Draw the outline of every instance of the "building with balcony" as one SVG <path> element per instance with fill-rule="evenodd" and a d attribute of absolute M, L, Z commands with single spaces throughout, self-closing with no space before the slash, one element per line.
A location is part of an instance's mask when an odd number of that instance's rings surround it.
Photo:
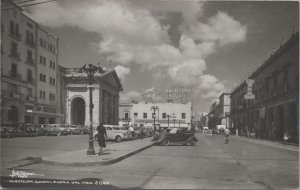
<path fill-rule="evenodd" d="M 192 118 L 192 106 L 191 102 L 185 103 L 170 103 L 172 102 L 164 103 L 151 103 L 141 102 L 139 103 L 132 104 L 131 116 L 130 117 L 132 120 L 134 126 L 149 126 L 153 127 L 154 121 L 156 125 L 159 125 L 163 128 L 172 127 L 190 127 Z M 155 108 L 155 115 L 154 112 L 154 106 Z"/>
<path fill-rule="evenodd" d="M 254 81 L 252 88 L 252 92 L 254 96 L 254 99 L 245 99 L 244 95 L 248 93 L 248 86 L 245 80 L 231 92 L 231 104 L 230 125 L 239 131 L 239 134 L 246 135 L 251 135 L 260 138 L 275 140 L 283 140 L 284 133 L 288 136 L 290 142 L 299 143 L 299 32 L 292 35 L 290 39 L 285 43 L 274 53 L 256 70 L 248 77 Z"/>
<path fill-rule="evenodd" d="M 61 106 L 58 96 L 58 82 L 57 78 L 58 68 L 58 38 L 50 34 L 46 31 L 38 24 L 24 14 L 22 9 L 10 0 L 5 0 L 2 5 L 4 10 L 1 13 L 1 123 L 4 125 L 12 125 L 20 123 L 33 123 L 37 124 L 48 123 L 56 123 L 62 121 Z M 5 10 L 4 7 L 11 7 Z"/>
<path fill-rule="evenodd" d="M 132 113 L 133 103 L 124 102 L 120 102 L 119 105 L 119 125 L 124 126 L 131 125 L 132 123 L 132 117 L 131 119 Z"/>
<path fill-rule="evenodd" d="M 209 116 L 208 125 L 211 128 L 215 128 L 217 124 L 218 125 L 225 125 L 227 129 L 228 127 L 229 129 L 229 123 L 230 105 L 230 93 L 222 93 L 219 97 L 218 101 L 215 101 L 211 106 L 210 111 L 208 115 Z"/>

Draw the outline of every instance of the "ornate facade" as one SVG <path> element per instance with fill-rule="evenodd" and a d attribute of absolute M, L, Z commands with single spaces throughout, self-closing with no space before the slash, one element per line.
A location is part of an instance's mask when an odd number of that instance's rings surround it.
<path fill-rule="evenodd" d="M 261 138 L 282 141 L 285 133 L 289 137 L 289 141 L 295 143 L 299 143 L 299 32 L 295 34 L 284 44 L 268 59 L 255 71 L 250 75 L 249 79 L 253 79 L 254 83 L 252 87 L 255 98 L 256 99 L 250 100 L 245 99 L 244 96 L 247 92 L 247 86 L 246 81 L 242 82 L 239 86 L 234 89 L 231 94 L 231 126 L 239 131 L 239 134 Z"/>
<path fill-rule="evenodd" d="M 119 79 L 115 71 L 116 70 L 108 70 L 103 73 L 96 72 L 94 75 L 94 80 L 92 85 L 93 89 L 92 95 L 93 103 L 93 125 L 97 125 L 100 121 L 104 124 L 118 124 L 119 116 L 119 107 L 118 109 L 119 101 L 119 92 L 123 90 Z M 90 124 L 89 108 L 90 104 L 89 91 L 89 79 L 86 73 L 82 73 L 77 69 L 68 69 L 64 69 L 65 95 L 65 106 L 66 114 L 65 121 L 67 124 L 86 125 Z"/>

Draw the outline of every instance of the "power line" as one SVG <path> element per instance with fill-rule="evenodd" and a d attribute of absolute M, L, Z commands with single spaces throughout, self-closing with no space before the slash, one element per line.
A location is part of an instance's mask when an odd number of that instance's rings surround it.
<path fill-rule="evenodd" d="M 38 2 L 40 3 L 35 3 L 24 5 L 18 6 L 22 8 L 23 7 L 32 6 L 40 4 L 42 4 L 55 1 L 57 0 L 48 0 L 50 1 Z M 15 7 L 10 8 L 3 9 L 0 11 L 7 11 L 5 10 L 15 9 Z"/>
<path fill-rule="evenodd" d="M 14 2 L 14 4 L 19 5 L 17 4 L 27 3 L 25 2 L 37 1 L 35 0 L 24 0 L 26 1 L 22 1 Z M 2 1 L 6 3 L 7 4 L 2 6 L 12 6 L 14 5 L 10 3 L 6 0 Z"/>

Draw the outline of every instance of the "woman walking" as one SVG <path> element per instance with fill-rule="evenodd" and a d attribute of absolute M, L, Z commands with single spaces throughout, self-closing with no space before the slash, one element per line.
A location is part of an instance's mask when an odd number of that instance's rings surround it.
<path fill-rule="evenodd" d="M 105 141 L 107 138 L 106 128 L 102 125 L 104 124 L 100 123 L 99 124 L 97 127 L 98 135 L 98 142 L 100 150 L 99 151 L 98 155 L 101 155 L 103 153 L 102 150 L 103 146 L 105 149 L 106 145 Z"/>

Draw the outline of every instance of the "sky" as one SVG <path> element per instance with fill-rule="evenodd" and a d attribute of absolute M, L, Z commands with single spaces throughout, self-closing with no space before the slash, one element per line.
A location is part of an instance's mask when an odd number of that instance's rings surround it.
<path fill-rule="evenodd" d="M 193 95 L 193 108 L 196 113 L 209 112 L 210 106 L 223 92 L 230 92 L 234 86 L 247 77 L 248 73 L 252 71 L 270 57 L 272 52 L 279 48 L 281 44 L 288 40 L 294 31 L 299 31 L 299 6 L 297 1 L 222 1 L 154 0 L 57 0 L 57 1 L 30 7 L 26 9 L 26 14 L 54 35 L 59 37 L 59 64 L 65 67 L 81 67 L 84 63 L 99 64 L 104 67 L 110 67 L 115 69 L 121 81 L 124 91 L 120 94 L 122 102 L 133 99 L 140 100 L 142 93 L 150 89 L 154 89 L 164 91 L 169 88 L 185 88 L 192 89 Z"/>

